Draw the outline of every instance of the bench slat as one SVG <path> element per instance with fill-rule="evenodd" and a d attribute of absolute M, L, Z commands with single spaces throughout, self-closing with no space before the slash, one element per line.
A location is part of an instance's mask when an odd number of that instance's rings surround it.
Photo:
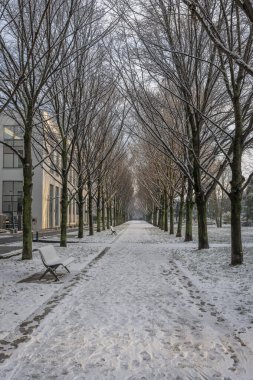
<path fill-rule="evenodd" d="M 74 257 L 69 257 L 69 258 L 63 261 L 62 264 L 65 266 L 69 265 L 69 264 L 75 260 Z"/>
<path fill-rule="evenodd" d="M 54 247 L 51 245 L 48 246 L 42 247 L 38 249 L 43 257 L 44 260 L 46 265 L 49 266 L 57 265 L 62 264 L 65 266 L 69 265 L 70 263 L 74 261 L 74 257 L 70 257 L 64 260 L 61 259 L 57 254 Z"/>

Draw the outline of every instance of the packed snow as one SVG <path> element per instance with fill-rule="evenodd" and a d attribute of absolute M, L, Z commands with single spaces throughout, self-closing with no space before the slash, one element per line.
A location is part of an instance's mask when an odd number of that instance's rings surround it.
<path fill-rule="evenodd" d="M 37 254 L 32 262 L 23 262 L 17 257 L 0 261 L 2 293 L 0 315 L 1 344 L 0 353 L 0 379 L 43 379 L 90 380 L 115 379 L 119 380 L 194 379 L 253 380 L 253 323 L 252 274 L 253 258 L 252 229 L 244 228 L 245 254 L 244 264 L 237 267 L 230 267 L 229 228 L 216 229 L 213 225 L 209 227 L 211 249 L 198 251 L 196 247 L 196 240 L 190 243 L 184 243 L 182 238 L 176 238 L 144 222 L 130 222 L 117 229 L 119 234 L 114 238 L 107 232 L 84 238 L 82 242 L 71 243 L 67 248 L 57 248 L 58 254 L 64 257 L 73 256 L 77 259 L 70 267 L 71 273 L 62 275 L 60 283 L 52 281 L 46 282 L 16 283 L 20 280 L 36 272 L 43 272 L 43 267 Z"/>

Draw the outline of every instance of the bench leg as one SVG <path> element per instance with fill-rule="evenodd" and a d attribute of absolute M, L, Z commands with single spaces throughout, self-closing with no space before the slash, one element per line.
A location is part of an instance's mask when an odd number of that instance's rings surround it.
<path fill-rule="evenodd" d="M 69 269 L 65 266 L 63 264 L 62 266 L 68 271 L 66 272 L 70 273 Z"/>
<path fill-rule="evenodd" d="M 43 279 L 47 272 L 48 273 L 49 272 L 49 268 L 47 268 L 40 278 L 39 279 L 39 280 Z"/>
<path fill-rule="evenodd" d="M 59 279 L 55 272 L 52 268 L 48 267 L 41 277 L 38 279 L 41 280 L 46 274 L 46 273 L 50 272 L 55 278 L 55 281 L 59 281 Z"/>

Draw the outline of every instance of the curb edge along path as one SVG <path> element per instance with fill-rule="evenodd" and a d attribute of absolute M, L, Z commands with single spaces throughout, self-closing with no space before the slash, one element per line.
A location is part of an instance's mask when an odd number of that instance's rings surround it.
<path fill-rule="evenodd" d="M 66 285 L 55 291 L 51 297 L 40 306 L 21 323 L 16 327 L 14 331 L 8 334 L 5 338 L 0 340 L 0 365 L 10 358 L 13 353 L 20 345 L 22 343 L 28 342 L 31 339 L 33 331 L 36 329 L 45 318 L 63 299 L 72 289 L 74 287 L 78 285 L 81 280 L 85 278 L 88 279 L 87 273 L 91 267 L 107 253 L 110 249 L 112 244 L 119 239 L 121 235 L 125 230 L 125 229 L 119 233 L 118 233 L 112 242 L 107 246 L 100 251 L 80 270 L 80 272 L 70 278 Z"/>

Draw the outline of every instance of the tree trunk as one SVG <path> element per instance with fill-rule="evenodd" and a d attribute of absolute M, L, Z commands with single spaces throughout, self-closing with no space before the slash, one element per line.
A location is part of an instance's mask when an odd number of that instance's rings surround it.
<path fill-rule="evenodd" d="M 98 179 L 97 192 L 97 232 L 101 232 L 101 192 L 100 179 Z"/>
<path fill-rule="evenodd" d="M 22 260 L 27 260 L 32 259 L 32 189 L 33 185 L 32 178 L 33 174 L 32 167 L 32 141 L 31 143 L 32 135 L 32 119 L 28 126 L 27 124 L 25 129 L 24 140 L 24 151 L 23 174 L 23 213 L 22 217 L 23 221 L 23 239 Z"/>
<path fill-rule="evenodd" d="M 158 225 L 161 230 L 163 227 L 163 195 L 161 195 L 160 200 L 160 204 L 158 218 Z"/>
<path fill-rule="evenodd" d="M 194 240 L 193 239 L 192 230 L 192 220 L 193 202 L 193 190 L 191 181 L 188 178 L 188 184 L 186 202 L 186 221 L 185 238 L 185 242 Z"/>
<path fill-rule="evenodd" d="M 164 189 L 164 231 L 167 232 L 168 232 L 168 198 L 167 191 L 168 190 Z"/>
<path fill-rule="evenodd" d="M 242 240 L 241 237 L 241 202 L 242 196 L 240 192 L 234 192 L 230 194 L 231 208 L 231 265 L 235 265 L 242 264 L 243 260 Z"/>
<path fill-rule="evenodd" d="M 92 199 L 93 201 L 92 194 L 92 187 L 90 175 L 88 172 L 87 186 L 88 190 L 88 210 L 89 228 L 89 236 L 94 235 L 93 220 L 93 214 Z"/>
<path fill-rule="evenodd" d="M 68 174 L 66 170 L 67 166 L 67 144 L 66 139 L 63 140 L 62 157 L 62 183 L 61 204 L 61 227 L 60 246 L 62 247 L 66 247 L 67 245 L 67 225 L 68 197 Z"/>
<path fill-rule="evenodd" d="M 117 225 L 120 225 L 122 222 L 122 216 L 121 207 L 119 201 L 117 203 Z"/>
<path fill-rule="evenodd" d="M 243 255 L 241 233 L 241 211 L 242 189 L 242 184 L 244 180 L 242 173 L 241 165 L 242 149 L 242 130 L 241 109 L 240 105 L 239 96 L 234 98 L 235 125 L 235 134 L 233 144 L 233 158 L 231 166 L 232 177 L 231 182 L 231 191 L 230 195 L 231 207 L 231 265 L 237 265 L 243 263 Z"/>
<path fill-rule="evenodd" d="M 106 209 L 107 213 L 106 211 L 107 219 L 107 229 L 111 228 L 110 227 L 110 202 L 107 201 L 107 205 Z"/>
<path fill-rule="evenodd" d="M 184 201 L 185 184 L 185 180 L 184 178 L 182 185 L 181 193 L 180 194 L 180 204 L 179 208 L 178 223 L 176 237 L 182 237 L 182 227 L 183 219 Z"/>
<path fill-rule="evenodd" d="M 115 219 L 114 223 L 116 227 L 119 223 L 119 206 L 117 198 L 115 198 Z"/>
<path fill-rule="evenodd" d="M 101 189 L 102 195 L 102 230 L 104 231 L 106 229 L 105 218 L 105 200 L 103 188 Z"/>
<path fill-rule="evenodd" d="M 113 225 L 112 214 L 112 205 L 110 200 L 109 209 L 109 228 Z"/>
<path fill-rule="evenodd" d="M 78 230 L 78 238 L 83 238 L 84 228 L 84 220 L 83 222 L 84 216 L 84 211 L 83 213 L 84 207 L 83 189 L 83 185 L 79 183 L 83 180 L 79 181 L 78 196 L 78 211 L 79 215 Z"/>
<path fill-rule="evenodd" d="M 162 210 L 162 216 L 161 225 L 161 229 L 164 230 L 165 226 L 165 210 L 164 195 L 162 198 L 162 206 L 161 204 Z"/>
<path fill-rule="evenodd" d="M 153 217 L 153 224 L 156 228 L 157 226 L 157 211 L 158 211 L 156 206 L 154 206 Z"/>
<path fill-rule="evenodd" d="M 173 196 L 170 196 L 169 198 L 170 218 L 170 233 L 171 235 L 174 234 L 174 213 Z"/>
<path fill-rule="evenodd" d="M 220 228 L 221 227 L 220 220 L 220 211 L 219 202 L 216 192 L 216 188 L 213 193 L 214 206 L 215 212 L 215 219 L 217 228 Z"/>
<path fill-rule="evenodd" d="M 198 219 L 198 249 L 208 249 L 209 247 L 208 239 L 207 222 L 206 202 L 207 202 L 203 189 L 202 191 L 201 177 L 200 168 L 195 159 L 193 172 L 194 178 L 194 182 L 195 196 L 197 209 Z"/>
<path fill-rule="evenodd" d="M 207 224 L 206 202 L 206 199 L 203 193 L 198 193 L 200 194 L 196 194 L 196 202 L 198 217 L 198 249 L 208 249 L 209 247 L 208 239 Z"/>
<path fill-rule="evenodd" d="M 223 193 L 222 196 L 220 203 L 219 218 L 220 229 L 221 227 L 222 229 L 223 223 L 222 219 L 223 215 Z"/>
<path fill-rule="evenodd" d="M 198 249 L 205 249 L 209 248 L 207 227 L 206 198 L 203 187 L 201 175 L 201 169 L 199 164 L 200 152 L 200 126 L 199 122 L 196 123 L 192 120 L 198 119 L 198 115 L 195 115 L 195 119 L 192 114 L 192 112 L 189 119 L 190 120 L 192 129 L 192 143 L 194 152 L 193 161 L 193 174 L 196 203 L 198 215 Z"/>

